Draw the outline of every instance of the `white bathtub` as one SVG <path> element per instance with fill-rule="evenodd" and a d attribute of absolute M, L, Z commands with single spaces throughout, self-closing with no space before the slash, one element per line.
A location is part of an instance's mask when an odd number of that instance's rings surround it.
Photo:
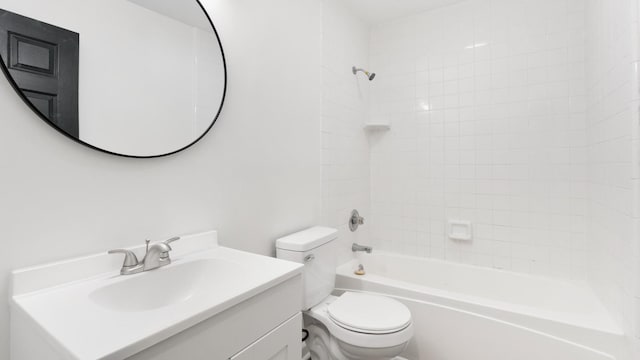
<path fill-rule="evenodd" d="M 336 289 L 379 293 L 397 298 L 410 308 L 416 328 L 416 335 L 403 357 L 413 360 L 630 360 L 626 339 L 620 328 L 611 318 L 586 283 L 553 279 L 441 261 L 376 252 L 359 258 L 338 268 Z M 355 276 L 354 271 L 358 263 L 364 264 L 367 275 Z"/>

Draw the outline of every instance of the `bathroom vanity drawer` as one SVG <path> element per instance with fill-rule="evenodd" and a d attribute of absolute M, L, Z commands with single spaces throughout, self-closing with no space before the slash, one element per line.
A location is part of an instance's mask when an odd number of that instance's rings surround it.
<path fill-rule="evenodd" d="M 290 343 L 300 343 L 301 322 L 299 318 L 301 306 L 302 280 L 301 274 L 290 279 L 255 296 L 227 310 L 157 344 L 129 358 L 131 360 L 173 360 L 178 359 L 201 360 L 229 360 L 233 355 L 241 356 L 243 349 L 250 350 L 254 344 L 259 349 L 258 345 L 268 334 L 273 333 L 277 342 L 283 343 L 279 350 L 285 347 L 287 340 L 283 340 L 284 335 L 291 336 Z M 298 359 L 301 350 L 292 348 L 286 351 L 297 351 Z M 287 357 L 276 357 L 273 359 L 290 359 Z M 245 359 L 244 356 L 236 359 Z"/>
<path fill-rule="evenodd" d="M 257 359 L 280 360 L 300 360 L 301 350 L 300 330 L 302 326 L 302 313 L 298 314 L 237 354 L 230 358 L 230 360 L 253 360 Z"/>

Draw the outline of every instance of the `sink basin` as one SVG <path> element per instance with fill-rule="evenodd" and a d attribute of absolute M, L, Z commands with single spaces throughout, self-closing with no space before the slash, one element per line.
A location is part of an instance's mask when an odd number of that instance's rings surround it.
<path fill-rule="evenodd" d="M 113 311 L 132 312 L 155 310 L 166 306 L 173 305 L 190 300 L 200 292 L 217 291 L 223 292 L 233 284 L 233 278 L 243 278 L 244 268 L 239 264 L 219 259 L 206 259 L 177 264 L 147 272 L 123 277 L 121 281 L 97 289 L 89 294 L 89 298 L 98 305 Z"/>

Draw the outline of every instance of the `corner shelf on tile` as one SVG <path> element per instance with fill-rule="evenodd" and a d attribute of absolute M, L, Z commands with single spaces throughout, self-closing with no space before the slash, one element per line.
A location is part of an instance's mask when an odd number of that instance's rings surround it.
<path fill-rule="evenodd" d="M 369 123 L 364 125 L 364 130 L 369 131 L 389 131 L 391 128 L 390 124 L 380 123 Z"/>

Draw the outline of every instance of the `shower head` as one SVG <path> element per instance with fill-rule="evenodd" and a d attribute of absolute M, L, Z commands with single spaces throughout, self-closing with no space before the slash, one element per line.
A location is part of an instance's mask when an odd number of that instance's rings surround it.
<path fill-rule="evenodd" d="M 376 76 L 376 74 L 374 73 L 370 73 L 370 72 L 360 68 L 356 68 L 355 66 L 351 68 L 353 73 L 355 76 L 358 72 L 362 72 L 368 77 L 369 81 L 373 81 Z"/>

